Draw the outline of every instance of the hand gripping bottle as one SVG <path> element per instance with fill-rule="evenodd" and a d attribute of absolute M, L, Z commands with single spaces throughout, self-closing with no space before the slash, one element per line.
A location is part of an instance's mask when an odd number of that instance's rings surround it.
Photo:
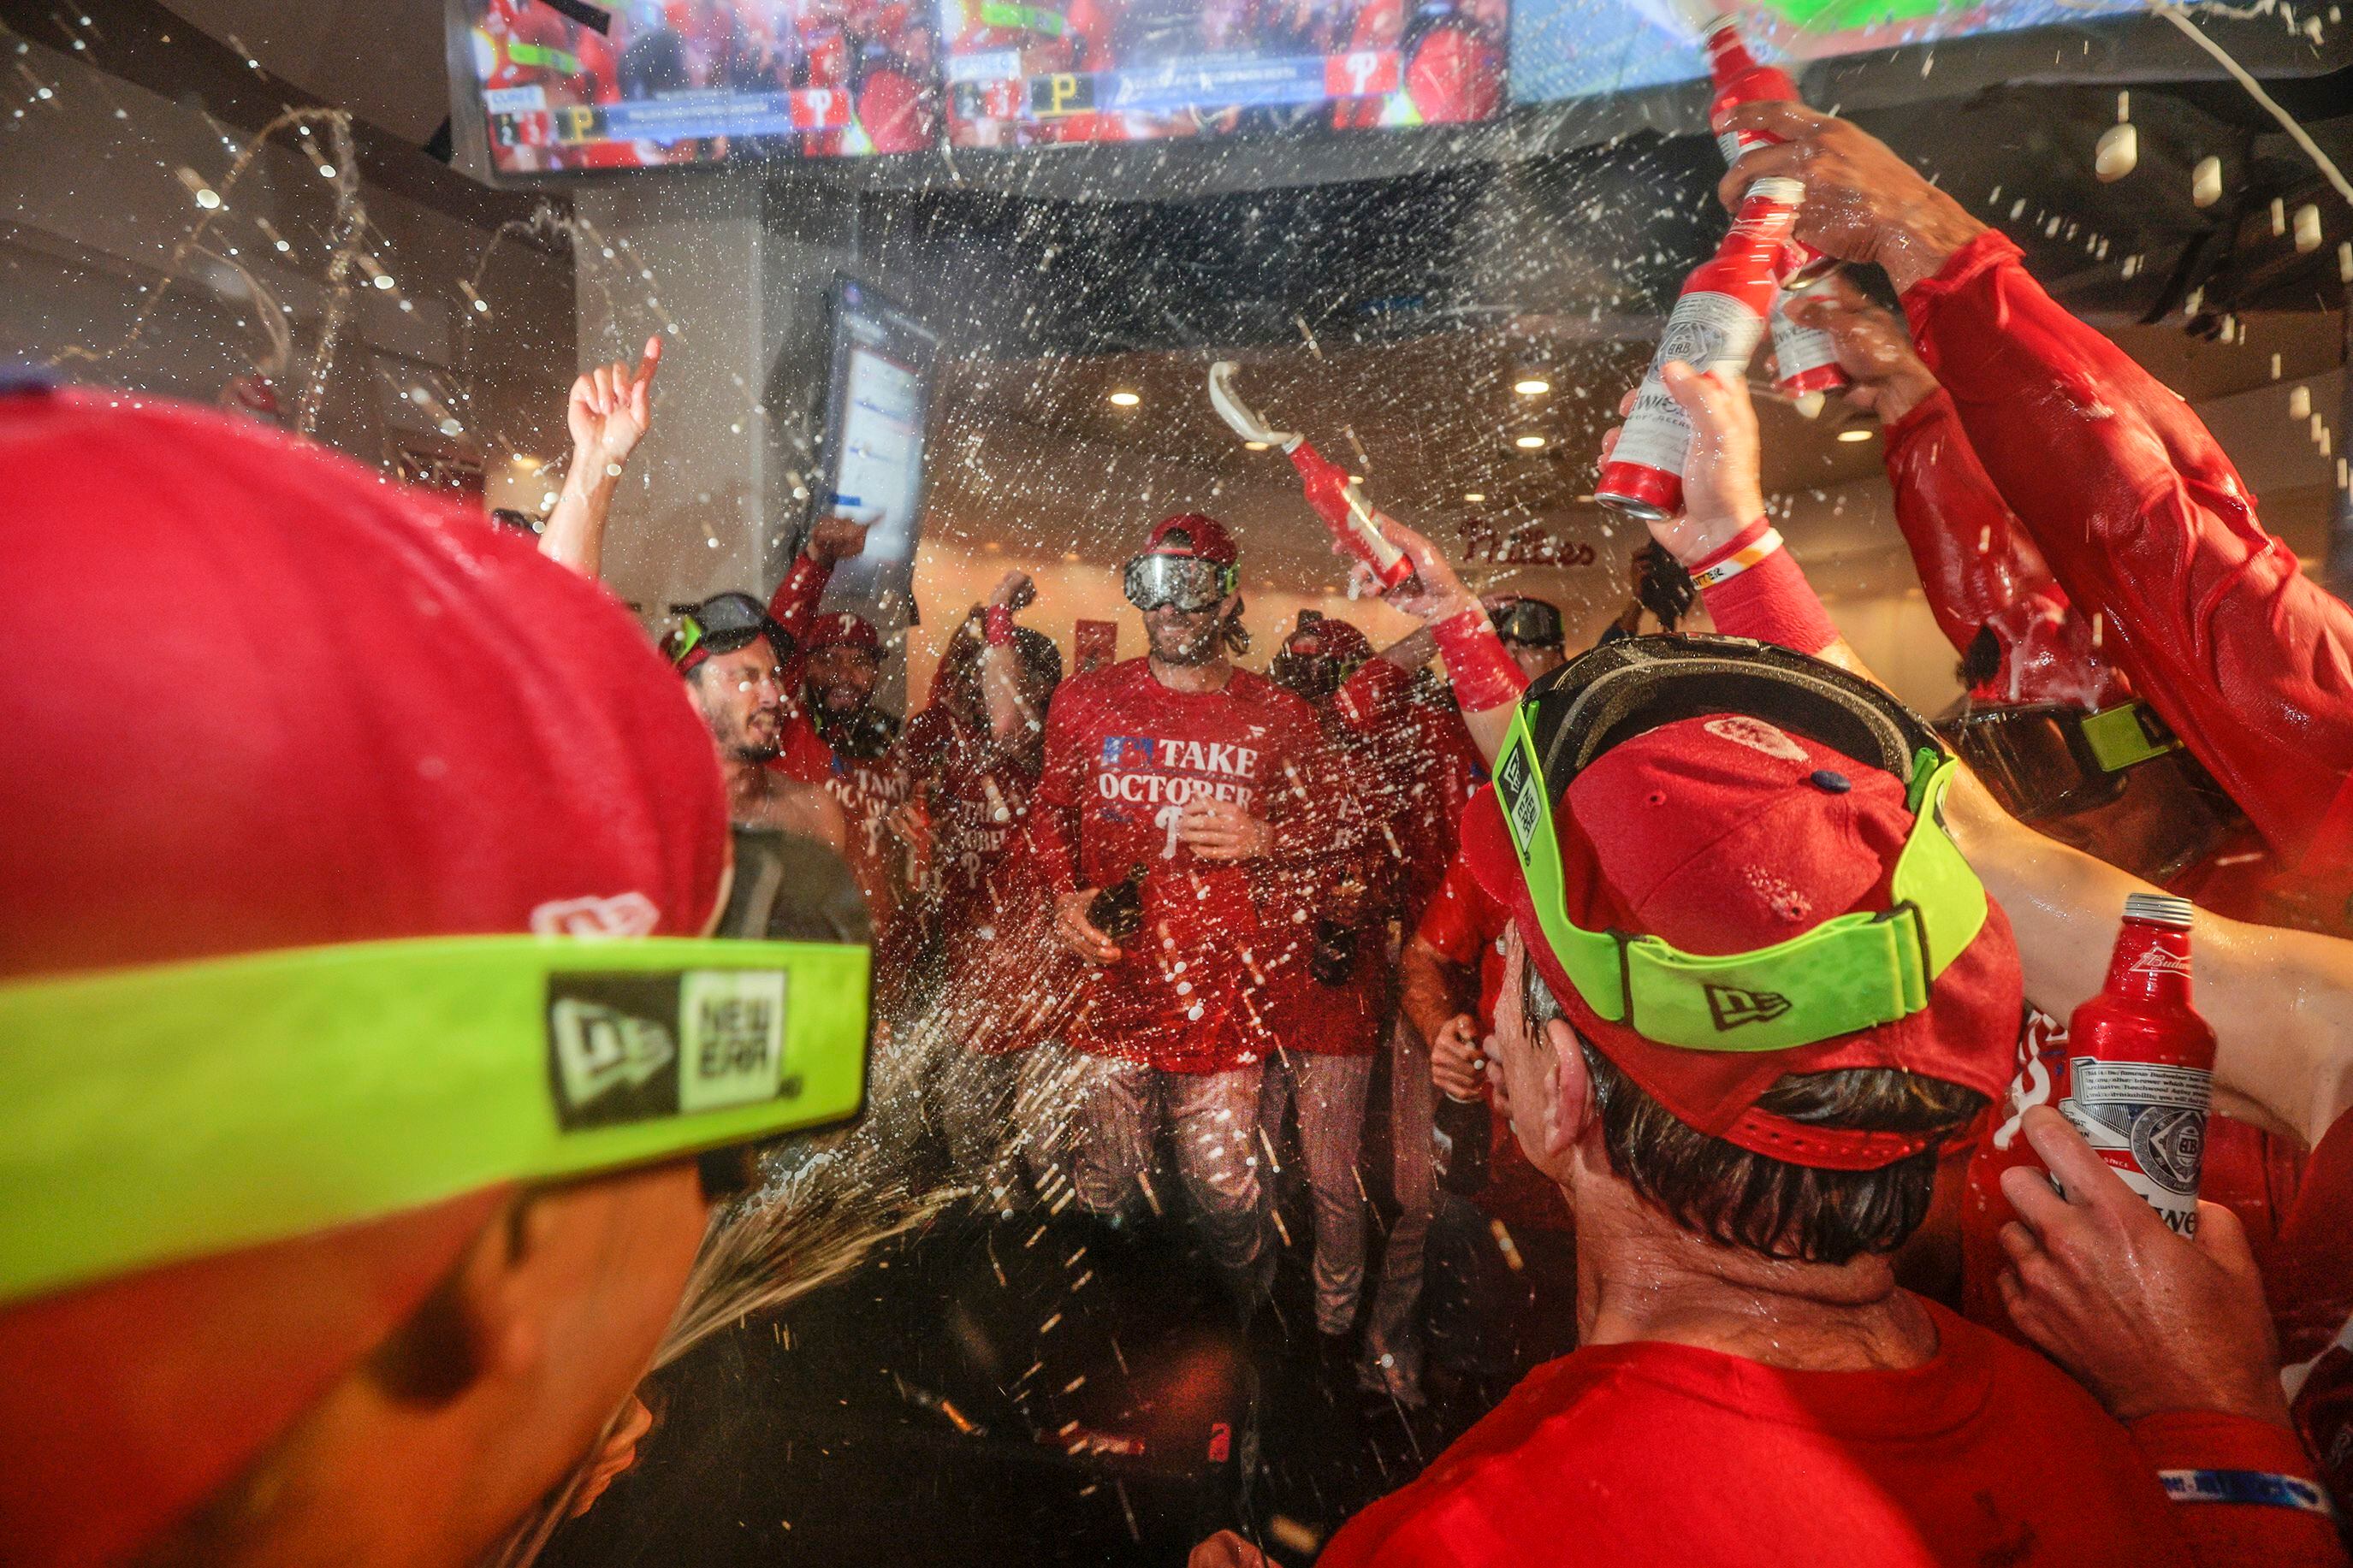
<path fill-rule="evenodd" d="M 1745 375 L 1776 297 L 1778 264 L 1804 191 L 1800 181 L 1766 177 L 1752 184 L 1733 226 L 1715 256 L 1689 275 L 1596 491 L 1599 501 L 1645 522 L 1674 515 L 1683 510 L 1683 468 L 1692 433 L 1684 414 L 1662 384 L 1662 366 L 1679 360 L 1702 372 L 1720 369 Z"/>
<path fill-rule="evenodd" d="M 2069 1039 L 2071 1090 L 2059 1108 L 2098 1152 L 2179 1235 L 2194 1235 L 2215 1045 L 2214 1033 L 2191 1006 L 2189 934 L 2193 906 L 2172 895 L 2129 895 L 2104 988 L 2072 1014 Z"/>
<path fill-rule="evenodd" d="M 1088 921 L 1115 945 L 1124 946 L 1140 932 L 1142 925 L 1142 887 L 1148 867 L 1138 861 L 1120 882 L 1097 891 L 1088 904 Z"/>
<path fill-rule="evenodd" d="M 1833 268 L 1835 261 L 1794 240 L 1782 262 L 1783 294 L 1776 301 L 1770 317 L 1776 363 L 1775 389 L 1796 400 L 1810 417 L 1820 405 L 1807 395 L 1843 390 L 1851 381 L 1839 364 L 1832 339 L 1820 329 L 1803 327 L 1788 318 L 1781 307 Z M 1770 144 L 1776 139 L 1754 131 L 1727 131 L 1724 121 L 1736 108 L 1757 101 L 1801 102 L 1795 80 L 1779 68 L 1760 64 L 1747 50 L 1733 16 L 1725 15 L 1706 25 L 1705 44 L 1715 93 L 1710 104 L 1709 123 L 1728 165 L 1752 148 Z"/>
<path fill-rule="evenodd" d="M 1387 519 L 1363 497 L 1360 486 L 1343 469 L 1328 461 L 1299 433 L 1273 429 L 1252 407 L 1242 402 L 1231 383 L 1237 363 L 1224 360 L 1212 364 L 1208 376 L 1210 402 L 1230 428 L 1248 441 L 1278 447 L 1291 458 L 1302 479 L 1305 499 L 1324 522 L 1339 549 L 1368 567 L 1385 593 L 1414 578 L 1413 563 L 1385 536 L 1380 525 Z"/>

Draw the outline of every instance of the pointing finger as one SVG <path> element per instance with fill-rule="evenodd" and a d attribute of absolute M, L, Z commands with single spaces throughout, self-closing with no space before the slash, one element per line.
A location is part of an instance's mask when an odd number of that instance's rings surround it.
<path fill-rule="evenodd" d="M 659 368 L 663 350 L 663 343 L 659 335 L 652 335 L 647 340 L 638 372 L 638 381 L 649 384 Z"/>

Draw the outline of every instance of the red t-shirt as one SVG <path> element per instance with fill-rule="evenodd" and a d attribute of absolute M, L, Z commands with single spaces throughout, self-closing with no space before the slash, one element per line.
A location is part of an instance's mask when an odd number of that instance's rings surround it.
<path fill-rule="evenodd" d="M 1253 673 L 1236 668 L 1219 691 L 1186 693 L 1161 685 L 1143 658 L 1072 678 L 1058 689 L 1049 712 L 1043 771 L 1027 829 L 1034 865 L 1049 892 L 1112 886 L 1143 863 L 1143 929 L 1115 964 L 1093 971 L 1068 1035 L 1074 1048 L 1180 1072 L 1220 1072 L 1258 1059 L 1264 1028 L 1253 1016 L 1275 949 L 1270 917 L 1276 903 L 1296 904 L 1285 879 L 1308 874 L 1335 850 L 1336 835 L 1315 805 L 1330 783 L 1320 778 L 1318 723 L 1303 700 Z M 1175 836 L 1180 804 L 1200 795 L 1239 802 L 1274 828 L 1273 852 L 1267 859 L 1240 864 L 1199 860 Z"/>
<path fill-rule="evenodd" d="M 2047 1361 L 1925 1302 L 1937 1323 L 1939 1352 L 1907 1371 L 1790 1372 L 1717 1352 L 1658 1342 L 1592 1345 L 1537 1369 L 1416 1481 L 1351 1520 L 1318 1559 L 1319 1568 L 1579 1563 L 1701 1568 L 1786 1568 L 2109 1564 L 2142 1568 L 2257 1558 L 2200 1557 L 2187 1531 L 2232 1523 L 2287 1528 L 2303 1561 L 2317 1547 L 2318 1516 L 2228 1521 L 2222 1516 L 2291 1515 L 2287 1509 L 2170 1502 L 2155 1472 L 2190 1458 L 2222 1468 L 2274 1468 L 2294 1460 L 2287 1433 L 2252 1423 L 2200 1415 L 2193 1436 L 2128 1432 Z"/>
<path fill-rule="evenodd" d="M 1323 803 L 1356 847 L 1356 854 L 1331 856 L 1315 877 L 1286 879 L 1279 904 L 1269 910 L 1276 946 L 1274 962 L 1261 964 L 1267 976 L 1266 998 L 1259 1012 L 1271 1040 L 1286 1049 L 1318 1055 L 1370 1056 L 1381 1042 L 1390 1016 L 1391 965 L 1387 930 L 1401 887 L 1396 864 L 1377 832 L 1391 808 L 1381 788 L 1382 770 L 1370 747 L 1324 715 L 1320 773 L 1334 782 L 1335 796 Z M 1366 888 L 1350 969 L 1342 984 L 1327 984 L 1314 978 L 1311 958 L 1330 891 L 1351 875 Z"/>

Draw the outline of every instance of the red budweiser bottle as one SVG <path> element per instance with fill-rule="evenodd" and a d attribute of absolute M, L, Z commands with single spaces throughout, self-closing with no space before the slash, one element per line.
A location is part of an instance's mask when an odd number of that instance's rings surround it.
<path fill-rule="evenodd" d="M 1845 388 L 1851 381 L 1838 363 L 1834 342 L 1827 332 L 1788 320 L 1781 307 L 1834 268 L 1834 260 L 1795 240 L 1782 261 L 1783 295 L 1776 300 L 1770 318 L 1774 345 L 1777 391 L 1799 402 L 1809 417 L 1820 405 L 1802 401 L 1810 394 L 1827 394 Z M 1778 139 L 1755 131 L 1731 132 L 1724 122 L 1735 110 L 1751 102 L 1801 102 L 1795 80 L 1779 68 L 1761 64 L 1747 50 L 1733 16 L 1725 15 L 1708 24 L 1704 39 L 1715 91 L 1708 121 L 1728 164 L 1746 152 Z"/>
<path fill-rule="evenodd" d="M 2194 1234 L 2215 1050 L 2215 1035 L 2191 1005 L 2189 931 L 2194 906 L 2178 896 L 2129 894 L 2104 989 L 2075 1010 L 2069 1024 L 2070 1092 L 2059 1108 L 2105 1160 L 2178 1232 Z"/>
<path fill-rule="evenodd" d="M 1683 508 L 1682 471 L 1692 432 L 1686 417 L 1662 384 L 1662 366 L 1679 360 L 1702 372 L 1721 369 L 1745 375 L 1776 296 L 1778 257 L 1788 238 L 1804 187 L 1795 179 L 1766 178 L 1752 184 L 1731 229 L 1715 256 L 1689 275 L 1596 491 L 1599 500 L 1643 521 L 1676 515 Z"/>

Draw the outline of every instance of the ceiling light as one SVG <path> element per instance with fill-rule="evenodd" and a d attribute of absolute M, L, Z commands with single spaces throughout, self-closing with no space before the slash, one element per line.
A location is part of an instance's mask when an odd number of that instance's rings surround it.
<path fill-rule="evenodd" d="M 1525 396 L 1540 396 L 1551 392 L 1551 384 L 1546 379 L 1531 376 L 1517 381 L 1513 387 L 1514 392 Z"/>
<path fill-rule="evenodd" d="M 1856 426 L 1841 430 L 1837 435 L 1837 440 L 1843 443 L 1855 443 L 1867 441 L 1873 438 L 1873 432 L 1867 426 Z"/>
<path fill-rule="evenodd" d="M 1465 502 L 1471 504 L 1477 504 L 1483 503 L 1487 498 L 1483 492 L 1472 491 L 1464 493 L 1462 498 Z"/>
<path fill-rule="evenodd" d="M 1530 450 L 1539 449 L 1546 446 L 1546 438 L 1542 435 L 1529 434 L 1521 436 L 1515 438 L 1515 445 L 1522 449 Z"/>
<path fill-rule="evenodd" d="M 1140 404 L 1140 395 L 1133 391 L 1121 390 L 1113 392 L 1109 395 L 1109 400 L 1113 405 L 1122 407 L 1134 407 Z"/>
<path fill-rule="evenodd" d="M 1253 451 L 1263 451 L 1269 449 L 1270 444 L 1264 441 L 1255 440 L 1247 440 L 1244 444 L 1246 449 Z"/>

